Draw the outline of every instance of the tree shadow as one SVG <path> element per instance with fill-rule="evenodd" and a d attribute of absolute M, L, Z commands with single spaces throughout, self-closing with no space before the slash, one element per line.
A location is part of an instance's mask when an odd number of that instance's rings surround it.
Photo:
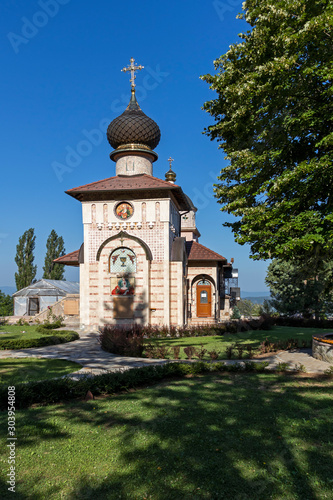
<path fill-rule="evenodd" d="M 76 425 L 84 425 L 87 430 L 86 444 L 91 454 L 91 463 L 86 463 L 86 471 L 72 470 L 76 477 L 68 499 L 150 498 L 155 500 L 176 499 L 210 499 L 261 500 L 286 498 L 316 500 L 321 498 L 310 475 L 315 475 L 319 485 L 327 487 L 333 463 L 328 447 L 330 436 L 330 405 L 328 388 L 317 383 L 308 384 L 304 378 L 300 384 L 290 376 L 247 374 L 218 375 L 212 374 L 207 376 L 165 382 L 151 388 L 94 401 L 69 403 L 63 406 L 62 417 L 57 424 L 49 424 L 50 413 L 55 409 L 36 408 L 23 412 L 31 423 L 34 419 L 40 437 L 66 441 Z M 88 435 L 88 429 L 93 430 L 110 445 L 105 448 Z M 101 469 L 98 481 L 90 475 L 93 462 Z M 20 446 L 30 448 L 36 444 L 37 439 L 24 439 Z M 306 444 L 299 453 L 296 443 L 301 440 Z M 23 421 L 24 435 L 27 424 Z M 64 431 L 64 422 L 68 430 Z"/>

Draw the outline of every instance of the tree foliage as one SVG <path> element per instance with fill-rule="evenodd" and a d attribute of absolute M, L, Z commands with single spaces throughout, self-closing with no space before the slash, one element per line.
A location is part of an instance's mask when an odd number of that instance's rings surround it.
<path fill-rule="evenodd" d="M 217 98 L 204 104 L 204 108 L 217 122 L 204 131 L 210 138 L 219 141 L 230 164 L 221 170 L 220 183 L 215 186 L 215 194 L 222 206 L 221 210 L 238 217 L 236 221 L 223 224 L 232 228 L 236 241 L 241 244 L 250 243 L 252 259 L 307 257 L 315 262 L 330 258 L 333 241 L 332 189 L 333 167 L 332 85 L 333 23 L 333 2 L 329 0 L 247 0 L 243 5 L 244 12 L 238 17 L 246 20 L 252 30 L 240 35 L 241 42 L 230 46 L 229 50 L 214 62 L 217 74 L 200 77 L 218 94 Z"/>
<path fill-rule="evenodd" d="M 0 317 L 3 316 L 8 316 L 13 315 L 13 299 L 10 295 L 6 295 L 5 293 L 0 290 Z"/>
<path fill-rule="evenodd" d="M 332 310 L 332 281 L 333 267 L 332 263 L 327 264 L 323 263 L 321 270 L 315 270 L 311 273 L 304 273 L 304 265 L 283 261 L 280 259 L 274 259 L 268 267 L 267 275 L 265 280 L 270 289 L 272 298 L 269 303 L 281 314 L 290 315 L 298 313 L 306 317 L 314 315 L 318 318 L 324 315 Z"/>
<path fill-rule="evenodd" d="M 47 250 L 44 263 L 43 272 L 43 278 L 47 279 L 60 280 L 64 280 L 64 265 L 60 264 L 53 264 L 53 260 L 66 254 L 65 253 L 64 241 L 62 237 L 57 235 L 56 231 L 52 229 L 52 230 L 47 240 L 46 247 Z"/>
<path fill-rule="evenodd" d="M 241 314 L 245 317 L 259 316 L 261 312 L 261 308 L 260 304 L 255 303 L 249 299 L 242 299 L 237 302 L 237 304 L 238 308 Z"/>
<path fill-rule="evenodd" d="M 34 263 L 35 236 L 33 228 L 28 229 L 30 230 L 25 231 L 21 237 L 19 238 L 19 242 L 16 247 L 16 251 L 15 262 L 17 264 L 18 270 L 15 274 L 15 278 L 16 286 L 17 290 L 24 288 L 32 283 L 36 275 L 37 267 Z"/>

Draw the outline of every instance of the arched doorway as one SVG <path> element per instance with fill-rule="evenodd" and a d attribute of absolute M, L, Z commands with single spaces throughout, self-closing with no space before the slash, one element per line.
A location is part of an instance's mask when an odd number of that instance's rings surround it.
<path fill-rule="evenodd" d="M 211 317 L 211 283 L 207 280 L 203 279 L 198 282 L 196 288 L 197 317 Z"/>

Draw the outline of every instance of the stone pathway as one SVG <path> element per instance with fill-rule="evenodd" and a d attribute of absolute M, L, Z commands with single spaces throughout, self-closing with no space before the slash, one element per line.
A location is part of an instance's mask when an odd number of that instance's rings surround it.
<path fill-rule="evenodd" d="M 9 358 L 35 357 L 40 358 L 63 359 L 73 361 L 82 365 L 82 368 L 75 372 L 75 378 L 88 374 L 93 375 L 113 371 L 123 371 L 131 368 L 145 366 L 154 364 L 163 364 L 170 361 L 120 356 L 108 353 L 102 350 L 98 342 L 98 334 L 94 333 L 80 333 L 80 339 L 73 342 L 44 347 L 15 350 L 4 350 L 0 351 L 0 359 Z M 315 359 L 311 355 L 311 349 L 296 349 L 289 351 L 284 351 L 274 354 L 268 354 L 253 360 L 255 362 L 266 361 L 270 362 L 268 368 L 274 369 L 280 363 L 288 363 L 288 370 L 293 370 L 298 365 L 304 365 L 307 373 L 321 374 L 331 366 L 329 363 Z M 225 363 L 232 364 L 239 362 L 238 360 L 225 360 Z"/>

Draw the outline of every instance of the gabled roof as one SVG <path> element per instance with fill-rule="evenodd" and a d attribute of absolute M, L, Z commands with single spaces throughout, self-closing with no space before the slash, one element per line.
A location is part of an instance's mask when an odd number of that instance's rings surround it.
<path fill-rule="evenodd" d="M 55 295 L 78 294 L 79 292 L 79 283 L 62 280 L 56 280 L 42 279 L 20 290 L 13 294 L 13 297 L 18 296 L 32 296 Z"/>
<path fill-rule="evenodd" d="M 65 193 L 83 202 L 88 196 L 93 194 L 98 195 L 105 193 L 120 193 L 122 194 L 127 191 L 144 191 L 165 190 L 173 193 L 180 206 L 180 210 L 192 210 L 187 198 L 179 185 L 177 185 L 146 174 L 138 174 L 140 175 L 124 176 L 120 175 L 112 177 L 67 190 Z"/>
<path fill-rule="evenodd" d="M 217 261 L 222 261 L 226 262 L 227 260 L 226 258 L 211 250 L 195 241 L 186 241 L 186 249 L 189 261 L 194 260 L 200 261 L 204 260 Z"/>
<path fill-rule="evenodd" d="M 79 266 L 79 256 L 80 250 L 77 250 L 72 252 L 53 260 L 54 263 L 77 267 Z"/>

